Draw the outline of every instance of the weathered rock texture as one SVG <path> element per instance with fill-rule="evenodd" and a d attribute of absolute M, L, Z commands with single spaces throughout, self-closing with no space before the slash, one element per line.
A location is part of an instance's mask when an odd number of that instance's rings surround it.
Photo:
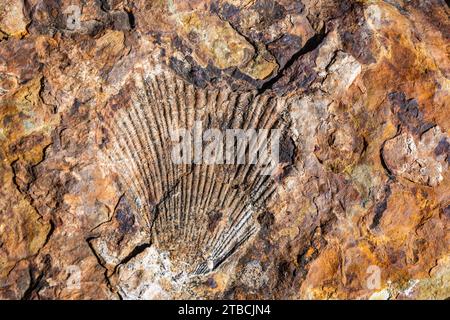
<path fill-rule="evenodd" d="M 172 298 L 299 299 L 441 299 L 450 297 L 450 186 L 449 7 L 443 0 L 353 0 L 135 0 L 1 0 L 0 9 L 0 297 L 4 299 L 145 299 Z M 170 126 L 192 127 L 197 119 L 208 128 L 282 128 L 279 166 L 271 176 L 263 176 L 252 165 L 177 165 L 170 160 Z"/>

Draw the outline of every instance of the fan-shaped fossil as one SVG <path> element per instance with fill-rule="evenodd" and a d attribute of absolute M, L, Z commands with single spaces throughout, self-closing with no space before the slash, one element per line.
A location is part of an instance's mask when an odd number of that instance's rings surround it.
<path fill-rule="evenodd" d="M 286 121 L 282 120 L 286 103 L 277 98 L 252 92 L 237 93 L 230 90 L 212 90 L 200 89 L 188 84 L 167 71 L 162 71 L 147 75 L 136 75 L 131 84 L 112 101 L 101 117 L 106 141 L 102 147 L 103 152 L 112 169 L 119 174 L 122 187 L 142 218 L 142 222 L 147 224 L 152 238 L 152 244 L 161 250 L 168 250 L 171 254 L 171 260 L 190 274 L 204 274 L 216 268 L 258 230 L 259 226 L 255 218 L 262 211 L 264 201 L 273 193 L 275 187 L 274 176 L 262 173 L 270 155 L 262 152 L 256 163 L 248 161 L 237 164 L 218 163 L 212 164 L 199 161 L 177 164 L 173 159 L 173 151 L 177 143 L 173 138 L 174 129 L 186 128 L 188 133 L 201 121 L 204 130 L 214 128 L 222 132 L 231 129 L 281 129 L 283 137 L 286 133 Z M 235 144 L 238 152 L 249 152 L 251 146 L 244 144 Z M 269 141 L 269 130 L 260 130 Z"/>

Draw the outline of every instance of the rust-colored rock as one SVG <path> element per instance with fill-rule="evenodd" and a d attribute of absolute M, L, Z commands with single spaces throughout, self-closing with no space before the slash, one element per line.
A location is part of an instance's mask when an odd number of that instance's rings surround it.
<path fill-rule="evenodd" d="M 70 1 L 17 0 L 0 3 L 0 299 L 173 299 L 177 298 L 236 299 L 444 299 L 450 297 L 450 172 L 450 64 L 448 46 L 450 35 L 449 8 L 444 0 L 411 1 L 265 0 Z M 280 129 L 279 162 L 265 175 L 266 157 L 252 163 L 204 162 L 206 152 L 199 158 L 193 142 L 190 163 L 173 160 L 177 144 L 172 130 L 187 129 L 178 138 L 195 137 L 198 123 L 209 138 L 222 136 L 226 130 Z M 199 143 L 203 150 L 211 145 L 209 140 Z"/>

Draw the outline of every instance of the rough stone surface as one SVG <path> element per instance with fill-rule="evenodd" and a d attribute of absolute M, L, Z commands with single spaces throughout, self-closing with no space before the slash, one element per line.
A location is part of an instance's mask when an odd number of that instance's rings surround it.
<path fill-rule="evenodd" d="M 13 0 L 0 3 L 0 299 L 173 299 L 177 298 L 236 299 L 444 299 L 450 297 L 450 136 L 450 111 L 449 6 L 442 0 L 351 1 L 347 0 L 163 0 L 159 1 L 133 0 Z M 169 127 L 174 118 L 186 127 L 201 119 L 209 128 L 247 128 L 255 125 L 282 128 L 281 163 L 266 181 L 250 166 L 200 165 L 176 166 L 170 162 Z"/>

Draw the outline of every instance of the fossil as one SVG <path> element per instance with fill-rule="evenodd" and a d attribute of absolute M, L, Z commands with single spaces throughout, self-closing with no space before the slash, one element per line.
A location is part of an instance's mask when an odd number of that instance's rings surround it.
<path fill-rule="evenodd" d="M 107 142 L 103 149 L 103 153 L 113 171 L 119 173 L 122 189 L 134 203 L 136 210 L 150 231 L 152 243 L 159 249 L 169 251 L 173 260 L 178 261 L 181 268 L 191 274 L 205 274 L 215 269 L 242 246 L 260 228 L 256 218 L 264 208 L 263 204 L 271 195 L 276 187 L 276 168 L 270 175 L 263 172 L 270 161 L 268 153 L 252 162 L 211 164 L 193 162 L 180 164 L 173 163 L 172 154 L 174 148 L 173 131 L 179 128 L 194 128 L 200 121 L 208 129 L 227 130 L 238 128 L 246 130 L 259 129 L 280 129 L 284 137 L 288 133 L 287 124 L 283 117 L 288 104 L 280 98 L 249 92 L 233 92 L 229 90 L 210 90 L 197 88 L 165 70 L 155 74 L 135 76 L 133 87 L 126 102 L 117 104 L 111 103 L 102 119 Z M 238 144 L 235 140 L 236 154 L 249 153 L 249 143 Z M 267 132 L 266 140 L 270 140 Z M 196 152 L 193 145 L 192 153 Z"/>

